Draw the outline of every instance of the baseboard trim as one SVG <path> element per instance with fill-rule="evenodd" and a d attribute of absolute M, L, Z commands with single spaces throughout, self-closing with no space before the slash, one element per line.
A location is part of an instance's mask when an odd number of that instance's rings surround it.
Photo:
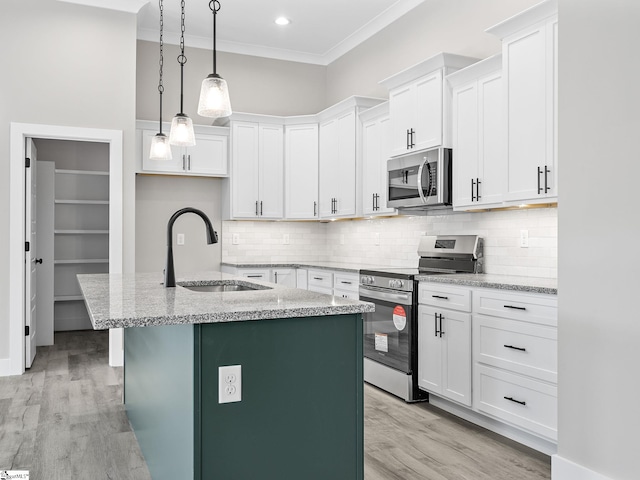
<path fill-rule="evenodd" d="M 593 471 L 581 465 L 575 463 L 556 454 L 557 455 L 552 455 L 552 465 L 551 474 L 552 480 L 611 480 L 610 478 Z"/>
<path fill-rule="evenodd" d="M 6 359 L 0 359 L 0 377 L 2 377 L 14 375 L 19 375 L 20 373 L 12 370 L 12 363 L 10 358 Z"/>
<path fill-rule="evenodd" d="M 463 419 L 487 429 L 550 456 L 557 453 L 557 445 L 551 441 L 547 440 L 524 431 L 476 412 L 468 408 L 430 394 L 429 397 L 429 403 Z"/>

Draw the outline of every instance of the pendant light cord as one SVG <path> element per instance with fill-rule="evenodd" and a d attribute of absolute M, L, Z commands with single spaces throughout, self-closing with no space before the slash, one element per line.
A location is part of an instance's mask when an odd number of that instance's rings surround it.
<path fill-rule="evenodd" d="M 159 132 L 162 136 L 162 120 L 163 98 L 162 96 L 164 91 L 163 80 L 163 35 L 164 15 L 163 0 L 159 0 L 160 20 L 160 42 L 159 75 L 159 80 L 158 87 L 160 103 L 159 108 L 160 117 L 159 128 Z"/>
<path fill-rule="evenodd" d="M 216 19 L 217 13 L 220 9 L 220 4 L 218 0 L 211 0 L 209 3 L 209 7 L 212 11 L 213 15 L 212 14 L 213 20 L 213 74 L 217 74 L 216 63 L 216 51 L 217 53 L 216 44 Z"/>
<path fill-rule="evenodd" d="M 178 57 L 178 63 L 180 64 L 181 74 L 180 100 L 180 114 L 183 114 L 183 96 L 184 64 L 188 61 L 184 53 L 184 43 L 185 21 L 185 0 L 181 0 L 181 30 L 180 45 L 181 53 Z"/>

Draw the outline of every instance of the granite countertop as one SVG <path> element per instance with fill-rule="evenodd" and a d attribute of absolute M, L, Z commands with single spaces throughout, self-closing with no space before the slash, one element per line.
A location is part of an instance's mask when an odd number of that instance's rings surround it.
<path fill-rule="evenodd" d="M 417 280 L 438 283 L 444 283 L 456 285 L 491 288 L 495 289 L 535 293 L 552 294 L 557 296 L 557 279 L 517 276 L 494 274 L 453 274 L 451 275 L 420 275 L 416 277 Z"/>
<path fill-rule="evenodd" d="M 279 263 L 275 262 L 250 263 L 230 262 L 222 262 L 221 265 L 239 268 L 295 268 L 318 269 L 324 269 L 354 273 L 358 273 L 362 269 L 376 269 L 385 268 L 378 265 L 369 265 L 357 263 L 339 262 L 335 262 L 327 261 L 323 262 L 317 261 L 311 261 L 309 262 L 283 262 Z"/>
<path fill-rule="evenodd" d="M 195 292 L 180 286 L 164 289 L 162 273 L 115 274 L 81 274 L 77 276 L 94 329 L 163 325 L 192 324 L 285 318 L 361 313 L 374 311 L 374 304 L 293 288 L 289 288 L 266 282 L 252 280 L 219 272 L 204 272 L 177 279 L 177 284 L 196 285 L 212 281 L 238 285 L 255 284 L 266 288 L 261 290 L 221 292 Z"/>

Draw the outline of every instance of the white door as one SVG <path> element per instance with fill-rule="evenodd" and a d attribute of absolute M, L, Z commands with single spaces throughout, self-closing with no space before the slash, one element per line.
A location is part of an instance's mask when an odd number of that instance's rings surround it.
<path fill-rule="evenodd" d="M 443 97 L 442 85 L 443 81 L 442 70 L 438 70 L 416 82 L 415 91 L 415 103 L 414 107 L 416 110 L 415 125 L 412 127 L 415 132 L 412 137 L 412 150 L 416 151 L 441 145 L 442 141 Z"/>
<path fill-rule="evenodd" d="M 284 176 L 284 127 L 280 125 L 261 124 L 259 128 L 259 184 L 258 188 L 259 196 L 259 216 L 263 218 L 281 219 L 284 215 L 284 194 L 283 190 Z"/>
<path fill-rule="evenodd" d="M 306 125 L 295 125 L 285 127 L 285 218 L 290 219 L 316 219 L 318 215 L 318 124 L 308 124 Z"/>
<path fill-rule="evenodd" d="M 187 155 L 188 156 L 186 164 L 189 173 L 208 175 L 228 175 L 227 137 L 220 135 L 207 135 L 201 134 L 197 136 L 197 144 L 188 148 Z"/>
<path fill-rule="evenodd" d="M 259 143 L 258 124 L 249 122 L 233 122 L 232 127 L 232 154 L 231 158 L 232 166 L 231 182 L 232 186 L 232 210 L 234 218 L 246 218 L 255 219 L 259 214 L 258 202 L 259 174 Z"/>
<path fill-rule="evenodd" d="M 31 139 L 27 139 L 26 146 L 26 156 L 30 166 L 25 169 L 25 240 L 30 247 L 26 248 L 25 257 L 25 368 L 30 368 L 36 353 L 36 331 L 37 321 L 36 298 L 36 252 L 36 210 L 37 206 L 36 197 L 36 158 L 37 154 L 35 145 Z"/>

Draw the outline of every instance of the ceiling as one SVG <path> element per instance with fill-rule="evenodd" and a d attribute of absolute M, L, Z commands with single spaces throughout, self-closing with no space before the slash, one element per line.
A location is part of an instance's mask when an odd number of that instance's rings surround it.
<path fill-rule="evenodd" d="M 220 0 L 221 7 L 217 17 L 217 50 L 315 64 L 327 65 L 423 2 L 423 0 Z M 212 49 L 212 14 L 207 0 L 187 0 L 185 4 L 185 45 L 194 47 Z M 159 38 L 159 5 L 157 0 L 151 0 L 138 11 L 138 39 L 157 42 Z M 176 0 L 164 1 L 164 26 L 166 43 L 178 44 L 180 31 L 180 2 Z M 274 21 L 278 16 L 287 16 L 292 22 L 284 27 L 276 25 Z M 79 2 L 84 0 L 65 0 Z"/>

